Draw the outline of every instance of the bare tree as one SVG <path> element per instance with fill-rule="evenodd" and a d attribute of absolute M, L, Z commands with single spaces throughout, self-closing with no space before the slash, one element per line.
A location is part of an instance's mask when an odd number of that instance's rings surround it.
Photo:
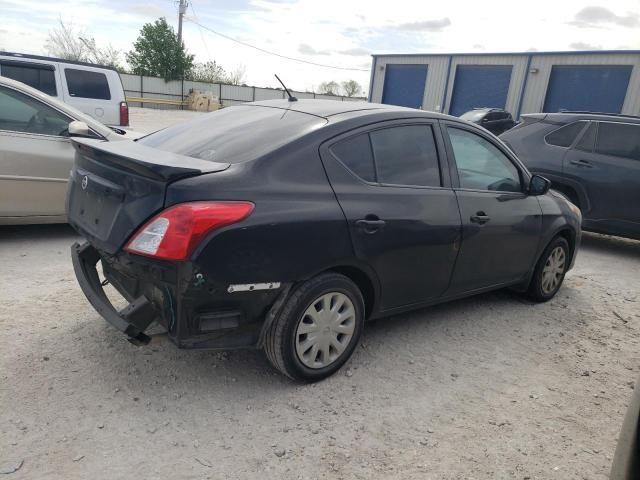
<path fill-rule="evenodd" d="M 342 88 L 346 96 L 351 97 L 357 96 L 362 92 L 362 88 L 360 84 L 354 80 L 350 80 L 342 82 Z"/>
<path fill-rule="evenodd" d="M 65 24 L 60 17 L 59 21 L 60 27 L 49 31 L 45 46 L 46 51 L 51 55 L 63 59 L 77 61 L 82 61 L 86 59 L 86 44 L 80 39 L 80 35 L 84 32 L 76 32 L 72 24 Z"/>
<path fill-rule="evenodd" d="M 81 41 L 85 44 L 87 52 L 87 59 L 93 63 L 109 66 L 112 66 L 120 69 L 120 57 L 121 51 L 113 47 L 109 44 L 107 47 L 101 48 L 97 47 L 95 39 L 92 37 L 88 38 L 80 37 Z"/>
<path fill-rule="evenodd" d="M 121 70 L 120 59 L 120 51 L 109 45 L 104 48 L 98 47 L 94 37 L 88 35 L 85 31 L 80 29 L 76 30 L 71 23 L 65 24 L 61 18 L 59 21 L 60 26 L 50 31 L 45 45 L 45 49 L 50 55 L 67 60 L 82 61 L 115 67 Z"/>
<path fill-rule="evenodd" d="M 239 65 L 238 67 L 228 74 L 227 82 L 234 85 L 241 85 L 246 83 L 246 67 L 243 65 Z"/>
<path fill-rule="evenodd" d="M 319 94 L 335 95 L 339 95 L 339 88 L 340 88 L 339 84 L 335 81 L 329 81 L 327 82 L 323 82 L 319 85 L 318 90 Z"/>

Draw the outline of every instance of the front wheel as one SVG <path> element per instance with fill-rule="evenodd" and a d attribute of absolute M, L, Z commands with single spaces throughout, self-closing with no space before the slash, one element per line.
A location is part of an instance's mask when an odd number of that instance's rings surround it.
<path fill-rule="evenodd" d="M 532 300 L 539 302 L 545 302 L 554 297 L 562 284 L 569 264 L 569 245 L 565 238 L 561 237 L 555 237 L 546 248 L 539 260 L 537 264 L 527 293 Z"/>
<path fill-rule="evenodd" d="M 271 364 L 282 373 L 296 380 L 311 382 L 319 380 L 331 375 L 341 367 L 352 354 L 361 336 L 364 320 L 364 303 L 361 293 L 356 285 L 345 276 L 335 273 L 325 273 L 303 283 L 296 289 L 286 302 L 281 312 L 269 327 L 265 339 L 264 350 Z"/>

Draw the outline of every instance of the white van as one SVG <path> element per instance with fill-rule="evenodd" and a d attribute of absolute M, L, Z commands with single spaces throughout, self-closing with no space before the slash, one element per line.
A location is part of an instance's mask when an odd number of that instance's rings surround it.
<path fill-rule="evenodd" d="M 115 68 L 48 57 L 6 52 L 0 51 L 0 75 L 22 82 L 74 107 L 104 124 L 123 127 L 129 125 L 129 112 L 120 76 Z"/>

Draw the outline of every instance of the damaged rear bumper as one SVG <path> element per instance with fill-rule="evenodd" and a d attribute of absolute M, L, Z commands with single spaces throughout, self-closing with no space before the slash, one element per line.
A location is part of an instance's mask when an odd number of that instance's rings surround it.
<path fill-rule="evenodd" d="M 278 285 L 275 289 L 255 291 L 237 289 L 223 280 L 202 272 L 197 265 L 187 262 L 177 263 L 156 261 L 125 253 L 114 255 L 105 254 L 86 242 L 72 245 L 71 254 L 76 277 L 85 296 L 98 313 L 114 327 L 127 335 L 130 342 L 136 345 L 147 345 L 151 339 L 144 331 L 155 321 L 166 329 L 168 338 L 180 348 L 223 350 L 260 347 L 267 327 L 279 311 L 290 288 L 290 284 Z M 107 296 L 104 288 L 109 282 L 130 304 L 121 310 L 116 309 Z M 102 263 L 102 272 L 106 280 L 102 282 L 97 269 L 98 262 Z"/>
<path fill-rule="evenodd" d="M 150 303 L 144 295 L 136 298 L 126 307 L 119 311 L 114 307 L 104 292 L 105 283 L 101 282 L 96 267 L 100 257 L 98 251 L 87 242 L 82 244 L 74 243 L 71 248 L 71 253 L 74 270 L 80 286 L 87 299 L 98 313 L 114 327 L 128 336 L 129 341 L 136 345 L 144 345 L 150 343 L 150 337 L 143 332 L 156 319 L 156 313 Z"/>

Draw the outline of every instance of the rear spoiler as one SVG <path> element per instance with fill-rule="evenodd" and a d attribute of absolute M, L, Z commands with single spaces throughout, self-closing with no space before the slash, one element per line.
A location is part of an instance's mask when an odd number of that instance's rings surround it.
<path fill-rule="evenodd" d="M 152 148 L 133 141 L 117 141 L 111 142 L 99 139 L 79 138 L 72 138 L 72 143 L 76 151 L 77 159 L 93 161 L 127 171 L 133 174 L 166 182 L 170 182 L 183 178 L 202 174 L 222 171 L 229 168 L 230 163 L 215 162 L 199 159 Z"/>

